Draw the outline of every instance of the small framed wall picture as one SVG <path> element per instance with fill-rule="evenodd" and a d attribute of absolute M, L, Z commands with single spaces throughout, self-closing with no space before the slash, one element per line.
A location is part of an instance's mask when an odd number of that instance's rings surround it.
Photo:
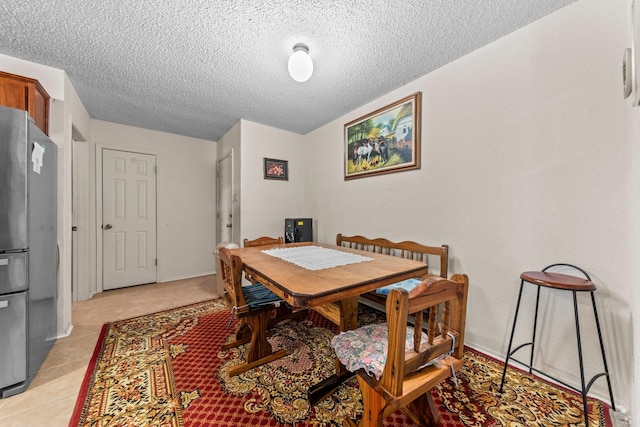
<path fill-rule="evenodd" d="M 288 180 L 288 161 L 268 158 L 264 158 L 264 179 L 284 180 Z"/>

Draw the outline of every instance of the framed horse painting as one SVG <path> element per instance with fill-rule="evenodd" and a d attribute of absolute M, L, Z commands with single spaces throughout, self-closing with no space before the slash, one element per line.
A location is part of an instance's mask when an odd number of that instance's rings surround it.
<path fill-rule="evenodd" d="M 368 176 L 416 169 L 420 168 L 420 153 L 421 91 L 413 94 L 348 123 L 344 127 L 345 148 L 344 161 L 345 180 Z"/>

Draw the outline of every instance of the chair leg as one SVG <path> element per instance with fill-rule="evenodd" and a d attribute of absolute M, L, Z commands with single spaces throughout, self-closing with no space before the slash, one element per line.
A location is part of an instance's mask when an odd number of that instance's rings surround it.
<path fill-rule="evenodd" d="M 410 403 L 407 409 L 402 411 L 408 416 L 418 425 L 426 427 L 435 427 L 440 425 L 440 416 L 437 407 L 430 391 L 428 391 Z"/>
<path fill-rule="evenodd" d="M 227 343 L 222 344 L 221 349 L 223 350 L 227 350 L 238 347 L 251 341 L 251 330 L 244 318 L 241 322 L 235 335 L 235 340 Z"/>
<path fill-rule="evenodd" d="M 387 405 L 387 403 L 381 395 L 363 379 L 357 374 L 360 389 L 362 394 L 364 411 L 363 412 L 362 419 L 359 425 L 361 427 L 375 427 L 382 426 L 382 422 L 384 418 L 384 410 Z"/>
<path fill-rule="evenodd" d="M 229 370 L 229 376 L 234 376 L 261 365 L 286 356 L 286 350 L 283 349 L 273 353 L 271 346 L 266 337 L 266 328 L 270 318 L 270 310 L 264 310 L 246 319 L 246 322 L 251 330 L 251 341 L 245 355 L 246 363 L 234 367 Z"/>
<path fill-rule="evenodd" d="M 346 417 L 343 421 L 342 425 L 344 426 L 342 427 L 358 427 L 358 425 L 352 420 L 348 417 Z"/>
<path fill-rule="evenodd" d="M 368 382 L 359 375 L 357 377 L 362 395 L 364 411 L 360 422 L 359 427 L 382 427 L 384 419 L 397 409 L 391 406 L 387 402 Z M 440 423 L 440 416 L 430 391 L 427 391 L 409 404 L 406 408 L 399 408 L 405 415 L 420 426 L 427 427 L 437 427 Z M 342 423 L 346 426 L 350 424 Z"/>

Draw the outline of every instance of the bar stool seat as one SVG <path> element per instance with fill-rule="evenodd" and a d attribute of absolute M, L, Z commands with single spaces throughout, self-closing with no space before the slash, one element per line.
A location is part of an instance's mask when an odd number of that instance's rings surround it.
<path fill-rule="evenodd" d="M 524 272 L 520 275 L 521 279 L 527 282 L 541 286 L 563 290 L 576 291 L 596 291 L 596 286 L 590 280 L 564 274 L 546 272 L 544 271 L 530 271 Z"/>
<path fill-rule="evenodd" d="M 502 378 L 499 391 L 502 392 L 505 382 L 507 369 L 509 360 L 513 360 L 528 368 L 530 374 L 534 372 L 545 376 L 582 395 L 585 421 L 585 427 L 589 425 L 588 415 L 587 394 L 594 381 L 601 376 L 606 377 L 612 410 L 616 411 L 611 384 L 597 312 L 594 293 L 597 288 L 587 273 L 583 269 L 570 264 L 558 263 L 547 266 L 541 271 L 530 271 L 524 272 L 520 275 L 521 283 L 507 354 L 504 364 Z M 533 363 L 539 307 L 540 291 L 541 287 L 564 291 L 571 291 L 573 295 L 573 301 L 581 382 L 581 387 L 577 388 L 542 371 L 533 367 Z M 589 292 L 590 294 L 604 368 L 604 371 L 593 376 L 587 384 L 585 381 L 577 299 L 577 292 Z M 525 282 L 538 286 L 537 290 L 532 338 L 530 342 L 521 344 L 512 350 L 513 341 L 523 289 Z M 570 275 L 551 272 L 546 271 L 552 268 L 561 266 L 571 268 L 580 272 L 585 278 Z M 529 363 L 523 362 L 513 357 L 514 353 L 527 346 L 531 346 Z"/>

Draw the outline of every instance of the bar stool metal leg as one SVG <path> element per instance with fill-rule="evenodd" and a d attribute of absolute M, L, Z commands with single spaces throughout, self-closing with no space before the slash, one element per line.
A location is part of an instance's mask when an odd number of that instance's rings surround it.
<path fill-rule="evenodd" d="M 511 359 L 521 362 L 511 356 L 522 348 L 529 345 L 531 346 L 529 362 L 527 367 L 529 371 L 527 371 L 531 374 L 533 370 L 533 361 L 538 318 L 540 293 L 540 287 L 538 286 L 536 294 L 536 302 L 534 316 L 534 322 L 531 341 L 520 345 L 511 351 L 517 320 L 525 281 L 521 280 L 521 284 L 511 334 L 507 354 L 504 365 L 500 388 L 499 391 L 502 392 L 505 381 L 508 362 Z"/>
<path fill-rule="evenodd" d="M 533 368 L 533 361 L 535 346 L 535 341 L 537 329 L 538 317 L 539 308 L 540 292 L 541 287 L 537 286 L 535 311 L 533 331 L 531 345 L 531 350 L 529 363 L 528 368 L 529 366 L 529 372 L 531 375 Z"/>
<path fill-rule="evenodd" d="M 522 294 L 524 285 L 524 281 L 522 279 L 521 282 L 514 318 L 507 353 L 504 364 L 501 382 L 499 391 L 502 393 L 505 380 L 508 363 L 512 353 L 511 349 L 517 322 L 518 315 Z"/>
<path fill-rule="evenodd" d="M 612 410 L 615 411 L 616 409 L 613 395 L 611 382 L 609 373 L 608 366 L 606 359 L 605 352 L 597 310 L 594 292 L 590 292 L 594 314 L 595 321 L 598 335 L 601 352 L 603 361 L 604 373 L 599 374 L 593 377 L 590 381 L 587 386 L 587 391 L 596 379 L 600 376 L 605 375 L 606 378 L 611 405 Z"/>
<path fill-rule="evenodd" d="M 511 336 L 509 339 L 509 346 L 507 349 L 507 356 L 504 361 L 504 367 L 502 370 L 502 381 L 500 381 L 500 394 L 504 386 L 504 382 L 507 374 L 507 367 L 512 354 L 519 350 L 524 346 L 528 345 L 530 343 L 522 344 L 512 351 L 511 352 L 511 347 L 513 343 L 513 337 L 516 331 L 516 325 L 518 322 L 518 313 L 520 310 L 520 302 L 522 299 L 522 291 L 524 288 L 524 280 L 520 280 L 520 291 L 518 294 L 518 301 L 516 304 L 516 313 L 513 319 L 513 325 L 511 328 Z M 535 327 L 534 325 L 533 336 L 535 340 Z M 538 308 L 536 303 L 536 319 L 537 315 Z M 533 356 L 533 348 L 531 353 Z"/>
<path fill-rule="evenodd" d="M 581 336 L 580 334 L 579 317 L 577 300 L 577 296 L 575 291 L 573 291 L 573 300 L 575 321 L 577 340 L 579 363 L 581 386 L 581 393 L 583 401 L 584 415 L 585 423 L 585 427 L 589 427 L 588 412 L 588 407 L 587 396 L 585 387 L 584 368 L 582 353 Z"/>

